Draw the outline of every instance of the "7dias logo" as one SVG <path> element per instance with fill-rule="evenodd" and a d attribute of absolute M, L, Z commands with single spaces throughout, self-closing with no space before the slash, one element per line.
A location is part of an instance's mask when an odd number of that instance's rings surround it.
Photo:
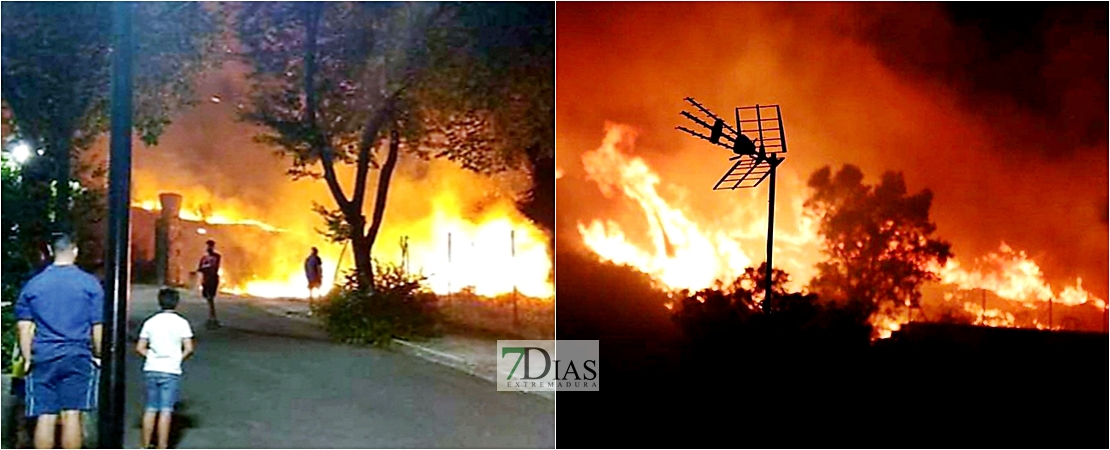
<path fill-rule="evenodd" d="M 499 340 L 497 344 L 498 371 L 497 382 L 499 391 L 599 391 L 599 341 L 575 340 Z"/>

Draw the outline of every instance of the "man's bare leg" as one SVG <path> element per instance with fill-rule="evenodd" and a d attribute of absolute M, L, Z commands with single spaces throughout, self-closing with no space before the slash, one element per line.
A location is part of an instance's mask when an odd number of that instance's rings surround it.
<path fill-rule="evenodd" d="M 157 412 L 158 411 L 147 411 L 144 413 L 142 423 L 142 448 L 149 448 L 153 434 Z"/>
<path fill-rule="evenodd" d="M 172 411 L 167 411 L 163 410 L 158 415 L 158 449 L 167 449 L 168 447 L 169 436 L 171 427 Z"/>
<path fill-rule="evenodd" d="M 62 447 L 66 449 L 79 449 L 82 447 L 83 431 L 81 420 L 81 412 L 77 410 L 70 410 L 61 412 L 62 434 Z"/>
<path fill-rule="evenodd" d="M 54 449 L 55 439 L 57 431 L 57 414 L 45 414 L 37 417 L 37 422 L 35 427 L 34 440 L 35 449 Z"/>

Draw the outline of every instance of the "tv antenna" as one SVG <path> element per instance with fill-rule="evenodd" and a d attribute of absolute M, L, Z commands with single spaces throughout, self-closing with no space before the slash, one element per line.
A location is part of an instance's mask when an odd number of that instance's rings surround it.
<path fill-rule="evenodd" d="M 688 97 L 684 100 L 695 107 L 705 118 L 683 111 L 679 114 L 708 131 L 708 135 L 683 126 L 676 127 L 676 129 L 726 149 L 734 154 L 728 160 L 734 162 L 714 186 L 713 190 L 730 190 L 758 187 L 765 179 L 770 178 L 765 291 L 763 309 L 767 312 L 772 294 L 773 267 L 772 260 L 776 169 L 784 161 L 787 148 L 780 106 L 776 104 L 735 107 L 735 127 L 713 113 L 692 98 Z"/>

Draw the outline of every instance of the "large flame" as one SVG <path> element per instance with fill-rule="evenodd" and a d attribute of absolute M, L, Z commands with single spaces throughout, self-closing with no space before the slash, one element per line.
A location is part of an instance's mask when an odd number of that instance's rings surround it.
<path fill-rule="evenodd" d="M 604 196 L 610 198 L 620 195 L 634 201 L 642 213 L 640 218 L 647 228 L 647 249 L 639 244 L 639 236 L 630 237 L 617 220 L 593 220 L 587 224 L 579 223 L 578 229 L 585 244 L 603 259 L 617 264 L 631 266 L 651 276 L 667 290 L 698 290 L 711 287 L 719 281 L 730 282 L 743 273 L 745 269 L 763 260 L 765 249 L 757 246 L 759 241 L 765 238 L 767 216 L 759 213 L 747 217 L 739 207 L 736 214 L 717 220 L 708 220 L 701 218 L 665 199 L 658 190 L 661 180 L 643 158 L 628 155 L 634 146 L 636 131 L 621 124 L 608 124 L 602 146 L 583 155 L 582 160 L 588 178 L 596 183 Z M 802 277 L 791 280 L 787 287 L 800 289 L 812 274 L 812 263 L 797 255 L 814 254 L 818 240 L 813 220 L 800 215 L 792 218 L 797 230 L 778 230 L 776 235 L 783 258 L 775 260 L 775 267 L 788 267 L 789 271 Z M 800 212 L 800 202 L 787 205 Z M 736 194 L 739 202 L 751 200 Z"/>
<path fill-rule="evenodd" d="M 489 188 L 491 181 L 446 163 L 432 163 L 443 180 L 437 185 L 423 184 L 417 189 L 401 175 L 394 179 L 398 187 L 392 190 L 385 223 L 376 241 L 374 257 L 380 261 L 403 265 L 412 272 L 426 276 L 431 290 L 441 295 L 466 290 L 489 297 L 513 293 L 540 299 L 553 299 L 554 287 L 550 277 L 552 266 L 545 233 L 518 211 L 510 198 L 498 198 L 477 206 L 470 192 Z M 267 250 L 250 263 L 252 273 L 227 279 L 222 290 L 231 294 L 273 298 L 307 298 L 309 294 L 302 266 L 308 247 L 317 247 L 323 260 L 325 287 L 344 281 L 336 274 L 354 267 L 350 247 L 325 242 L 316 230 L 321 226 L 320 218 L 310 211 L 311 200 L 294 197 L 284 210 L 270 211 L 232 197 L 218 197 L 201 185 L 168 182 L 157 174 L 139 171 L 137 177 L 134 206 L 150 211 L 159 210 L 158 193 L 173 192 L 183 195 L 179 219 L 201 224 L 250 226 L 268 232 L 266 242 L 239 242 Z M 415 204 L 421 205 L 419 214 L 391 213 L 391 209 L 401 209 Z M 406 237 L 408 251 L 407 260 L 399 247 Z M 311 198 L 321 204 L 331 199 Z"/>
<path fill-rule="evenodd" d="M 990 291 L 999 297 L 1023 303 L 1028 307 L 1035 308 L 1037 302 L 1045 302 L 1052 301 L 1069 306 L 1085 304 L 1089 301 L 1099 308 L 1105 308 L 1106 302 L 1082 289 L 1082 279 L 1077 277 L 1075 286 L 1068 286 L 1061 290 L 1055 292 L 1045 280 L 1040 267 L 1022 251 L 1016 251 L 1003 242 L 997 252 L 988 254 L 977 261 L 981 267 L 977 270 L 969 270 L 953 259 L 937 270 L 943 282 L 956 285 L 963 289 L 982 289 Z"/>
<path fill-rule="evenodd" d="M 656 191 L 660 179 L 642 159 L 629 157 L 618 150 L 617 146 L 625 142 L 630 146 L 635 134 L 625 126 L 613 125 L 609 129 L 600 148 L 582 156 L 588 178 L 595 181 L 605 196 L 610 197 L 617 191 L 638 204 L 643 211 L 651 246 L 649 251 L 642 250 L 628 240 L 618 224 L 613 221 L 594 221 L 587 225 L 578 225 L 585 243 L 607 259 L 618 264 L 631 265 L 651 275 L 668 287 L 694 289 L 711 285 L 715 280 L 735 277 L 753 262 L 744 252 L 737 241 L 722 233 L 707 233 L 687 216 L 683 211 L 668 204 Z"/>
<path fill-rule="evenodd" d="M 638 223 L 645 231 L 641 235 L 628 232 L 617 219 L 598 219 L 576 225 L 584 244 L 602 260 L 628 266 L 651 276 L 663 290 L 698 290 L 734 280 L 756 261 L 749 252 L 762 260 L 761 248 L 752 246 L 765 226 L 766 216 L 751 216 L 745 221 L 732 218 L 728 221 L 699 220 L 693 211 L 679 202 L 669 201 L 660 194 L 661 178 L 643 158 L 629 155 L 634 151 L 636 132 L 628 126 L 609 123 L 600 147 L 581 156 L 587 179 L 595 183 L 603 196 L 610 199 L 621 197 L 632 201 L 642 211 Z M 979 303 L 968 301 L 958 306 L 965 313 L 980 316 L 975 322 L 991 326 L 1015 326 L 1015 311 L 1036 309 L 1043 302 L 1054 301 L 1063 306 L 1090 305 L 1105 310 L 1106 302 L 1083 289 L 1079 278 L 1074 285 L 1055 290 L 1046 282 L 1039 266 L 1023 252 L 1014 250 L 1003 243 L 999 251 L 975 260 L 973 267 L 966 267 L 953 257 L 942 267 L 933 267 L 944 286 L 959 291 L 985 290 L 1008 302 L 1000 308 L 984 309 Z M 793 230 L 777 230 L 775 266 L 787 268 L 792 277 L 790 289 L 803 290 L 816 273 L 813 266 L 823 258 L 816 248 L 821 242 L 814 219 L 802 214 L 801 199 L 794 199 L 792 210 L 784 209 L 796 225 Z M 894 308 L 871 318 L 879 337 L 886 338 L 912 318 L 910 313 Z M 925 299 L 939 305 L 953 298 L 949 294 L 943 299 Z M 1043 324 L 1034 319 L 1031 325 L 1042 329 Z"/>

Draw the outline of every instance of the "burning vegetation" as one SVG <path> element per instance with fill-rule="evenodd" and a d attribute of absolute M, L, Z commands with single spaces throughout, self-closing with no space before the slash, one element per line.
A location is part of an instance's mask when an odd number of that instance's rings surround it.
<path fill-rule="evenodd" d="M 727 168 L 727 155 L 674 131 L 682 98 L 693 96 L 719 108 L 770 102 L 781 104 L 793 155 L 779 170 L 774 247 L 776 268 L 790 274 L 786 292 L 815 293 L 828 300 L 863 296 L 876 303 L 870 321 L 881 338 L 911 321 L 942 321 L 1012 327 L 1105 331 L 1107 287 L 1105 193 L 1091 188 L 1107 183 L 1106 111 L 1059 82 L 1044 89 L 1059 102 L 1052 108 L 1039 107 L 957 78 L 947 79 L 892 55 L 922 54 L 940 60 L 972 60 L 974 51 L 955 44 L 973 38 L 931 6 L 912 7 L 914 14 L 893 10 L 865 11 L 853 5 L 697 5 L 686 6 L 680 19 L 662 5 L 567 7 L 558 44 L 565 63 L 560 70 L 558 160 L 561 203 L 559 229 L 600 261 L 626 266 L 648 275 L 659 290 L 676 294 L 727 286 L 766 259 L 766 189 L 713 192 L 710 186 Z M 1079 47 L 1106 44 L 1092 40 L 1099 23 L 1048 15 L 1048 57 L 1025 64 L 1067 77 L 1105 100 L 1105 70 L 1079 55 Z M 840 165 L 855 165 L 850 192 L 836 193 L 844 201 L 876 200 L 869 208 L 838 216 L 819 200 L 822 190 L 834 189 Z M 931 30 L 930 49 L 919 49 L 919 36 L 880 40 L 884 22 L 912 23 L 919 19 L 947 25 Z M 739 30 L 729 24 L 738 17 L 760 25 Z M 620 58 L 605 57 L 619 48 Z"/>
<path fill-rule="evenodd" d="M 793 233 L 789 229 L 776 245 L 776 252 L 787 255 L 780 267 L 796 268 L 788 286 L 803 293 L 816 292 L 833 301 L 864 299 L 873 302 L 870 322 L 881 337 L 888 337 L 903 324 L 912 320 L 952 320 L 994 326 L 1049 327 L 1048 302 L 1059 307 L 1053 328 L 1098 329 L 1098 319 L 1106 309 L 1105 301 L 1082 288 L 1082 279 L 1054 289 L 1045 280 L 1040 267 L 1025 254 L 1006 245 L 965 267 L 951 254 L 948 243 L 930 238 L 936 227 L 930 220 L 931 191 L 908 195 L 902 176 L 888 172 L 877 186 L 862 185 L 863 174 L 851 165 L 833 175 L 827 167 L 813 174 L 808 183 L 812 193 L 802 208 L 795 208 L 792 223 L 800 225 Z M 630 200 L 640 209 L 642 220 L 634 224 L 646 228 L 645 239 L 632 239 L 616 220 L 593 220 L 576 224 L 583 243 L 602 260 L 631 267 L 652 277 L 663 291 L 699 291 L 739 282 L 761 257 L 758 243 L 765 216 L 697 223 L 695 214 L 662 198 L 660 178 L 642 158 L 633 156 L 635 133 L 630 127 L 610 124 L 601 147 L 581 156 L 587 179 L 594 181 L 603 197 Z M 991 296 L 994 307 L 986 310 L 970 294 L 981 291 Z M 927 297 L 918 288 L 928 286 Z M 673 308 L 670 303 L 659 306 Z"/>
<path fill-rule="evenodd" d="M 313 246 L 323 259 L 324 288 L 343 284 L 347 271 L 370 272 L 372 259 L 424 277 L 427 288 L 442 297 L 460 293 L 481 298 L 512 296 L 552 306 L 554 286 L 550 225 L 533 213 L 554 200 L 532 198 L 542 194 L 545 161 L 551 158 L 551 96 L 552 42 L 543 35 L 552 11 L 533 5 L 503 5 L 494 9 L 442 4 L 399 4 L 381 8 L 357 3 L 314 4 L 229 5 L 230 27 L 220 44 L 230 57 L 221 66 L 198 80 L 198 97 L 210 99 L 177 117 L 155 147 L 137 147 L 133 179 L 133 207 L 152 212 L 160 209 L 159 195 L 172 192 L 183 197 L 179 218 L 192 235 L 221 235 L 216 246 L 227 250 L 222 289 L 228 293 L 267 297 L 308 297 L 303 261 Z M 183 248 L 185 265 L 194 263 L 204 248 Z"/>
<path fill-rule="evenodd" d="M 382 229 L 382 249 L 374 255 L 383 262 L 396 264 L 427 277 L 428 286 L 440 296 L 468 290 L 489 298 L 517 292 L 522 296 L 551 301 L 554 289 L 551 277 L 552 262 L 546 233 L 518 211 L 506 186 L 491 178 L 466 172 L 448 163 L 434 162 L 423 168 L 427 177 L 437 177 L 438 184 L 425 179 L 409 180 L 406 174 L 394 181 L 395 206 L 386 211 L 394 220 Z M 166 176 L 157 170 L 137 170 L 134 207 L 149 211 L 160 210 L 157 195 L 166 191 L 182 194 L 183 204 L 178 217 L 189 225 L 189 232 L 205 238 L 221 225 L 244 231 L 225 233 L 226 239 L 217 239 L 221 248 L 235 248 L 234 256 L 225 257 L 226 271 L 222 289 L 229 293 L 265 297 L 308 298 L 302 263 L 312 246 L 318 247 L 324 262 L 324 281 L 329 285 L 344 281 L 336 275 L 353 267 L 350 248 L 324 240 L 317 231 L 322 228 L 319 217 L 310 212 L 314 202 L 324 202 L 327 194 L 290 181 L 271 186 L 285 201 L 271 210 L 248 204 L 234 196 L 218 198 L 204 187 L 204 180 L 192 179 L 182 173 Z M 185 257 L 185 264 L 195 263 L 204 248 L 198 245 Z M 458 186 L 485 187 L 486 193 L 463 189 Z M 172 158 L 175 149 L 162 150 L 162 157 Z M 500 198 L 483 194 L 501 191 Z M 422 199 L 420 205 L 405 199 Z M 249 191 L 263 187 L 245 187 Z"/>

